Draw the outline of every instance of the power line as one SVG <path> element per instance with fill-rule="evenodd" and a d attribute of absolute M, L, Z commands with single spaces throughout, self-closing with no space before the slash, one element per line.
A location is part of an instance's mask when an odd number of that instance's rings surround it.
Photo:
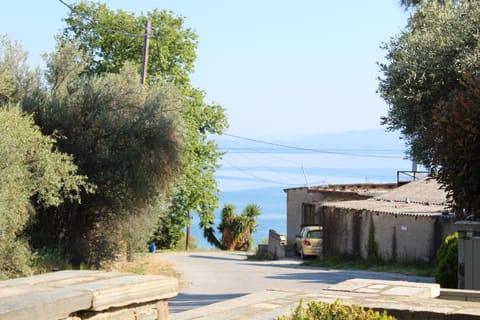
<path fill-rule="evenodd" d="M 73 7 L 69 4 L 62 0 L 58 1 L 65 6 L 72 12 L 77 14 L 83 18 L 87 20 L 93 25 L 97 25 L 97 26 L 105 31 L 122 35 L 130 37 L 145 37 L 146 35 L 145 33 L 141 34 L 131 33 L 125 31 L 109 28 L 102 25 L 91 17 L 84 14 L 84 13 L 80 12 Z"/>
<path fill-rule="evenodd" d="M 403 159 L 403 156 L 386 155 L 353 153 L 330 151 L 318 149 L 308 148 L 293 146 L 266 141 L 257 139 L 249 138 L 231 134 L 224 133 L 223 135 L 234 138 L 263 144 L 270 145 L 283 148 L 309 152 L 326 154 L 347 156 L 356 157 L 374 158 L 395 159 Z"/>
<path fill-rule="evenodd" d="M 224 157 L 222 160 L 224 161 L 234 168 L 249 176 L 262 181 L 274 184 L 286 186 L 299 185 L 297 184 L 293 184 L 285 183 L 278 181 L 268 179 L 257 176 L 246 170 L 237 166 L 226 159 Z"/>

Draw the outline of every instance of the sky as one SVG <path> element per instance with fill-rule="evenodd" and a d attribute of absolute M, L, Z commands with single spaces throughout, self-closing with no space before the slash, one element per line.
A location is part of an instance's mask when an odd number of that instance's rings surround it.
<path fill-rule="evenodd" d="M 380 117 L 387 114 L 388 107 L 376 92 L 380 75 L 377 63 L 384 61 L 385 51 L 381 49 L 381 45 L 400 33 L 407 23 L 408 15 L 399 5 L 397 0 L 335 1 L 305 0 L 295 1 L 275 0 L 110 0 L 104 2 L 112 9 L 118 9 L 138 13 L 150 11 L 155 8 L 169 10 L 185 18 L 185 26 L 194 30 L 198 34 L 199 40 L 195 70 L 191 77 L 194 86 L 206 92 L 207 102 L 219 103 L 225 108 L 230 125 L 227 133 L 264 140 L 283 139 L 293 139 L 327 133 L 380 129 Z M 55 44 L 54 37 L 64 26 L 63 20 L 70 10 L 57 0 L 25 0 L 23 1 L 3 1 L 0 13 L 0 33 L 7 34 L 10 39 L 20 41 L 27 52 L 32 66 L 42 65 L 41 53 L 52 51 Z"/>

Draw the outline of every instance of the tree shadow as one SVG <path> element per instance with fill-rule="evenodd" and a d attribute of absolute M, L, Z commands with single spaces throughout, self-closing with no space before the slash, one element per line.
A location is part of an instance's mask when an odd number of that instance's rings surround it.
<path fill-rule="evenodd" d="M 240 297 L 246 295 L 246 293 L 224 294 L 193 294 L 179 293 L 177 296 L 168 300 L 169 310 L 170 313 L 177 313 L 189 310 L 195 308 L 204 306 L 223 301 Z"/>
<path fill-rule="evenodd" d="M 216 256 L 212 255 L 208 255 L 194 254 L 190 255 L 191 258 L 205 259 L 212 260 L 218 260 L 233 261 L 244 262 L 246 257 L 247 256 L 243 256 L 243 254 L 232 253 L 231 255 L 235 257 Z"/>

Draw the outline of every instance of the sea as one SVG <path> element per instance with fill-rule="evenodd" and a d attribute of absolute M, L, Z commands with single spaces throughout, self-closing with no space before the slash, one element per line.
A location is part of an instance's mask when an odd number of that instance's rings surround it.
<path fill-rule="evenodd" d="M 397 181 L 397 171 L 412 171 L 412 162 L 405 157 L 405 145 L 396 134 L 387 135 L 383 130 L 370 130 L 363 132 L 352 132 L 311 137 L 295 141 L 267 141 L 235 136 L 225 138 L 217 142 L 219 148 L 224 154 L 220 162 L 221 166 L 216 173 L 216 177 L 220 191 L 219 198 L 219 206 L 216 212 L 215 229 L 220 222 L 221 210 L 225 204 L 233 204 L 238 215 L 248 204 L 257 204 L 262 211 L 257 220 L 257 228 L 253 235 L 255 246 L 267 240 L 270 228 L 280 233 L 286 233 L 286 189 L 299 187 L 357 183 L 388 183 Z M 193 213 L 191 235 L 196 238 L 198 248 L 213 249 L 203 237 L 203 231 L 199 228 L 199 217 Z"/>

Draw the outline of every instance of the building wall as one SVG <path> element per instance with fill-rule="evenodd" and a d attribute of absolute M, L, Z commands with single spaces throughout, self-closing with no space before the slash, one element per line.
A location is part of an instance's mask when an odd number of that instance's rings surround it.
<path fill-rule="evenodd" d="M 358 200 L 370 198 L 370 197 L 357 194 L 358 193 L 350 192 L 330 191 L 304 188 L 286 189 L 287 199 L 287 244 L 292 246 L 295 242 L 295 238 L 303 226 L 302 215 L 303 204 L 314 204 L 317 208 L 321 206 L 323 202 L 332 201 L 341 201 Z"/>
<path fill-rule="evenodd" d="M 307 197 L 307 188 L 301 188 L 297 189 L 291 189 L 286 192 L 287 194 L 287 243 L 289 245 L 293 245 L 295 242 L 295 237 L 299 232 L 301 228 L 302 222 L 302 206 L 304 202 L 310 199 L 305 198 Z"/>
<path fill-rule="evenodd" d="M 405 215 L 397 215 L 385 213 L 377 213 L 369 211 L 329 207 L 321 207 L 317 210 L 324 229 L 324 255 L 351 256 L 365 259 L 368 257 L 367 246 L 372 222 L 373 222 L 375 239 L 378 246 L 378 253 L 381 258 L 387 261 L 432 262 L 435 258 L 436 251 L 447 235 L 455 232 L 453 219 L 441 216 L 436 217 Z"/>

